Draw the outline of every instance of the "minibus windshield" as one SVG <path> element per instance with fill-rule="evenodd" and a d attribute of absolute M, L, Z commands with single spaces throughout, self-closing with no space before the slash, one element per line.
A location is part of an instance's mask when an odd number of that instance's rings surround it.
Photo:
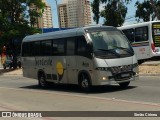
<path fill-rule="evenodd" d="M 94 52 L 97 57 L 113 58 L 122 57 L 126 57 L 133 56 L 134 53 L 132 48 L 131 47 L 131 46 L 126 38 L 121 32 L 117 30 L 112 30 L 114 31 L 110 30 L 109 31 L 105 30 L 107 31 L 97 31 L 89 32 L 87 36 L 92 40 Z"/>

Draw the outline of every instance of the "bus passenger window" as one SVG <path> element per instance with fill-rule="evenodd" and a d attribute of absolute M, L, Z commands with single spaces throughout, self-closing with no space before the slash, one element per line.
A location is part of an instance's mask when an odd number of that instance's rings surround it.
<path fill-rule="evenodd" d="M 52 40 L 48 40 L 46 41 L 42 41 L 41 44 L 41 52 L 42 56 L 50 56 L 52 52 L 51 41 Z"/>
<path fill-rule="evenodd" d="M 22 47 L 23 45 L 22 49 L 23 47 L 22 52 L 22 56 L 24 57 L 28 56 L 28 43 L 23 43 Z"/>
<path fill-rule="evenodd" d="M 122 30 L 122 31 L 126 36 L 131 43 L 134 42 L 134 29 L 128 29 L 126 30 Z"/>
<path fill-rule="evenodd" d="M 136 28 L 135 31 L 135 42 L 148 41 L 148 27 L 139 27 L 141 28 Z"/>
<path fill-rule="evenodd" d="M 75 55 L 75 38 L 74 37 L 72 38 L 67 38 L 67 55 Z"/>
<path fill-rule="evenodd" d="M 79 37 L 78 38 L 78 46 L 77 51 L 78 55 L 85 55 L 87 51 L 86 52 L 87 47 L 87 43 L 85 37 L 83 36 Z"/>
<path fill-rule="evenodd" d="M 53 49 L 52 52 L 53 50 L 52 55 L 64 55 L 65 53 L 65 43 L 64 39 L 55 39 L 53 40 L 53 44 L 52 47 Z"/>
<path fill-rule="evenodd" d="M 26 57 L 34 55 L 33 54 L 32 47 L 33 49 L 32 45 L 32 42 L 25 42 L 27 43 L 23 43 L 23 45 L 22 56 Z"/>
<path fill-rule="evenodd" d="M 33 42 L 33 47 L 34 51 L 33 49 L 33 55 L 36 56 L 40 56 L 41 55 L 40 50 L 41 50 L 40 41 L 35 41 L 37 42 Z"/>

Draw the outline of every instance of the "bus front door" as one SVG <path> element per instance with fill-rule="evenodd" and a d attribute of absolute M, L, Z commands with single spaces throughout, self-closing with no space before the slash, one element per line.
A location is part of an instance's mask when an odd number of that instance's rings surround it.
<path fill-rule="evenodd" d="M 78 82 L 77 78 L 76 80 L 77 76 L 76 78 L 77 74 L 77 71 L 76 58 L 75 56 L 69 56 L 71 57 L 67 57 L 67 80 L 69 84 L 77 84 Z"/>

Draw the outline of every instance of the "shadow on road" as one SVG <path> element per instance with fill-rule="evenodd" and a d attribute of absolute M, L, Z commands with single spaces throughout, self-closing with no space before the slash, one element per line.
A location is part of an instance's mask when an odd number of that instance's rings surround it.
<path fill-rule="evenodd" d="M 69 92 L 78 93 L 85 93 L 76 85 L 66 85 L 62 84 L 64 85 L 53 85 L 48 88 L 44 89 L 41 88 L 37 85 L 28 86 L 20 87 L 20 88 L 36 90 L 40 90 L 55 91 Z M 136 88 L 138 86 L 129 86 L 126 88 L 122 88 L 118 85 L 114 85 L 110 86 L 112 85 L 109 85 L 105 86 L 94 86 L 91 91 L 86 94 L 90 94 L 103 93 L 108 93 L 113 92 L 122 91 Z"/>

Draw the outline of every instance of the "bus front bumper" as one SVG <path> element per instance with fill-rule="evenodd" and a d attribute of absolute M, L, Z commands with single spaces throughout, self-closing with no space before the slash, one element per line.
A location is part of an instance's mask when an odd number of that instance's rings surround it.
<path fill-rule="evenodd" d="M 139 74 L 137 74 L 128 79 L 121 79 L 117 80 L 113 77 L 112 77 L 107 80 L 102 81 L 101 79 L 100 84 L 101 85 L 112 85 L 125 82 L 132 81 L 139 80 Z"/>

